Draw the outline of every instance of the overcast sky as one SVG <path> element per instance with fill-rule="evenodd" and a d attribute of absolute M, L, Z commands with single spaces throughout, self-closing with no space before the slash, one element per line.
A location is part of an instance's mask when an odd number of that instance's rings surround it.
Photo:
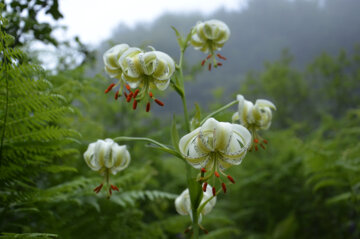
<path fill-rule="evenodd" d="M 96 44 L 105 39 L 111 36 L 111 31 L 121 23 L 125 24 L 132 28 L 136 23 L 153 20 L 167 12 L 174 12 L 176 13 L 194 11 L 199 11 L 205 14 L 211 13 L 222 7 L 229 11 L 237 11 L 246 6 L 247 0 L 126 0 L 128 1 L 120 0 L 59 0 L 59 4 L 60 10 L 65 17 L 59 23 L 68 27 L 67 33 L 68 37 L 78 35 L 83 42 L 89 44 Z"/>

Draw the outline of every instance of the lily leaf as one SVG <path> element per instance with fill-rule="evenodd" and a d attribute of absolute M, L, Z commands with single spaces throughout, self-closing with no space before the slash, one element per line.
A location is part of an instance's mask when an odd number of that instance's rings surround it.
<path fill-rule="evenodd" d="M 195 114 L 193 118 L 191 120 L 191 131 L 192 131 L 200 126 L 201 118 L 201 111 L 200 107 L 196 102 L 195 105 Z"/>
<path fill-rule="evenodd" d="M 178 44 L 182 49 L 183 47 L 183 43 L 184 45 L 183 40 L 183 39 L 181 35 L 177 29 L 173 26 L 170 27 L 174 30 L 174 31 L 176 35 L 178 43 Z"/>
<path fill-rule="evenodd" d="M 201 184 L 198 182 L 197 182 L 195 178 L 189 178 L 188 181 L 189 191 L 190 195 L 190 199 L 192 207 L 197 209 L 198 208 L 203 197 L 203 194 Z"/>
<path fill-rule="evenodd" d="M 175 114 L 173 117 L 171 129 L 171 136 L 173 147 L 177 150 L 175 151 L 179 151 L 179 136 L 176 126 L 176 121 Z"/>

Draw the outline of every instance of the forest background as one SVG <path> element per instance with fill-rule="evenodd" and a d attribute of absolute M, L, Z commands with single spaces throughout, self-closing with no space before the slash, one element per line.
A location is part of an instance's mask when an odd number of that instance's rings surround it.
<path fill-rule="evenodd" d="M 52 34 L 55 26 L 37 20 L 38 9 L 45 9 L 54 20 L 62 18 L 57 0 L 15 1 L 0 1 L 5 5 L 1 11 L 0 130 L 1 135 L 0 188 L 0 238 L 187 238 L 183 232 L 190 223 L 189 218 L 175 214 L 174 198 L 185 189 L 184 165 L 178 159 L 163 154 L 141 143 L 127 143 L 133 159 L 129 168 L 113 178 L 115 182 L 122 189 L 109 200 L 103 195 L 92 192 L 100 177 L 89 169 L 81 156 L 89 143 L 105 138 L 148 135 L 162 142 L 169 142 L 172 115 L 181 111 L 180 99 L 168 90 L 160 96 L 166 104 L 163 108 L 153 108 L 150 114 L 140 110 L 134 111 L 121 99 L 117 101 L 103 93 L 110 81 L 103 71 L 102 53 L 114 44 L 127 43 L 133 46 L 153 46 L 178 60 L 179 54 L 175 36 L 169 26 L 173 26 L 186 34 L 197 21 L 215 18 L 226 22 L 231 30 L 231 36 L 221 52 L 228 58 L 224 66 L 210 72 L 201 68 L 202 53 L 187 51 L 185 69 L 188 104 L 192 110 L 191 116 L 195 115 L 195 103 L 199 105 L 203 116 L 235 98 L 238 93 L 253 101 L 259 98 L 271 100 L 278 108 L 274 115 L 272 128 L 263 135 L 270 141 L 267 150 L 248 154 L 240 166 L 229 170 L 238 179 L 226 195 L 222 195 L 212 213 L 205 218 L 203 223 L 210 233 L 201 238 L 334 238 L 360 238 L 360 107 L 360 26 L 360 1 L 350 0 L 307 1 L 303 0 L 251 0 L 248 8 L 240 12 L 219 11 L 207 17 L 193 13 L 185 15 L 166 14 L 152 23 L 140 24 L 132 29 L 120 24 L 109 40 L 92 49 L 82 44 L 79 38 L 65 42 L 55 38 Z M 36 40 L 56 47 L 56 67 L 47 71 L 41 68 L 41 53 L 30 48 Z M 230 120 L 237 107 L 216 116 L 218 120 Z"/>

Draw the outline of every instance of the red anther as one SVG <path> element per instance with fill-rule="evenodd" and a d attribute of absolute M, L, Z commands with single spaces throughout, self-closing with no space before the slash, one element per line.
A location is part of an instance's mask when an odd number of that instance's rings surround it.
<path fill-rule="evenodd" d="M 119 91 L 118 90 L 115 94 L 114 98 L 116 99 L 114 100 L 117 100 L 119 95 Z"/>
<path fill-rule="evenodd" d="M 107 93 L 112 90 L 112 89 L 115 85 L 113 82 L 112 85 L 111 83 L 105 91 L 105 93 Z"/>
<path fill-rule="evenodd" d="M 149 92 L 149 95 L 152 99 L 153 95 L 152 92 Z"/>
<path fill-rule="evenodd" d="M 218 172 L 216 171 L 214 172 L 215 176 L 219 178 L 220 176 Z"/>
<path fill-rule="evenodd" d="M 212 189 L 213 196 L 216 196 L 216 188 L 214 186 Z"/>
<path fill-rule="evenodd" d="M 134 93 L 133 98 L 135 99 L 139 92 L 139 89 L 136 89 Z"/>
<path fill-rule="evenodd" d="M 259 141 L 256 137 L 254 140 L 254 144 L 255 142 L 257 144 Z"/>
<path fill-rule="evenodd" d="M 211 62 L 208 66 L 208 70 L 211 71 L 211 65 L 212 67 Z"/>
<path fill-rule="evenodd" d="M 208 171 L 204 168 L 201 168 L 201 172 L 206 173 Z"/>
<path fill-rule="evenodd" d="M 204 65 L 206 61 L 205 59 L 201 62 L 201 66 L 205 66 Z"/>
<path fill-rule="evenodd" d="M 126 100 L 128 96 L 128 95 L 124 90 L 124 95 Z"/>
<path fill-rule="evenodd" d="M 127 83 L 126 85 L 126 89 L 130 92 L 131 92 L 131 89 L 129 85 Z"/>
<path fill-rule="evenodd" d="M 256 144 L 255 147 L 255 151 L 258 151 L 258 148 Z"/>
<path fill-rule="evenodd" d="M 133 94 L 131 91 L 130 93 L 127 97 L 126 101 L 129 102 L 130 102 L 133 95 Z"/>
<path fill-rule="evenodd" d="M 206 182 L 204 183 L 202 188 L 203 192 L 206 192 L 208 183 Z"/>
<path fill-rule="evenodd" d="M 263 143 L 268 144 L 268 141 L 265 139 L 264 138 Z"/>
<path fill-rule="evenodd" d="M 137 107 L 137 100 L 134 100 L 133 105 L 133 109 L 134 111 Z"/>
<path fill-rule="evenodd" d="M 119 188 L 117 186 L 113 185 L 111 185 L 111 188 L 116 191 L 119 191 Z"/>
<path fill-rule="evenodd" d="M 225 183 L 222 183 L 222 189 L 225 194 L 227 190 Z"/>
<path fill-rule="evenodd" d="M 146 106 L 146 112 L 149 112 L 150 110 L 150 102 L 148 102 Z"/>
<path fill-rule="evenodd" d="M 227 177 L 229 181 L 231 181 L 234 185 L 235 183 L 235 182 L 233 178 L 229 175 Z"/>
<path fill-rule="evenodd" d="M 112 190 L 113 189 L 109 188 L 109 193 L 111 197 L 112 194 Z"/>
<path fill-rule="evenodd" d="M 266 149 L 264 145 L 262 144 L 259 145 L 265 150 Z"/>
<path fill-rule="evenodd" d="M 212 54 L 209 54 L 206 59 L 208 60 L 209 59 L 212 57 Z"/>
<path fill-rule="evenodd" d="M 103 184 L 100 184 L 100 185 L 96 187 L 93 191 L 97 193 L 99 193 L 101 190 L 103 186 Z"/>
<path fill-rule="evenodd" d="M 227 60 L 227 58 L 219 54 L 217 54 L 218 57 L 223 60 Z"/>
<path fill-rule="evenodd" d="M 219 63 L 218 61 L 217 66 L 222 66 L 223 65 L 220 61 Z"/>
<path fill-rule="evenodd" d="M 164 103 L 157 99 L 154 100 L 158 105 L 163 106 L 164 106 Z"/>

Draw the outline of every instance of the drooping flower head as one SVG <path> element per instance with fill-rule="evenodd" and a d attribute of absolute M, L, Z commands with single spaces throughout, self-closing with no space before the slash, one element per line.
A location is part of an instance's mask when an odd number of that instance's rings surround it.
<path fill-rule="evenodd" d="M 265 149 L 264 144 L 267 144 L 267 140 L 263 139 L 257 132 L 259 130 L 266 130 L 270 127 L 272 118 L 272 110 L 276 110 L 276 106 L 271 102 L 267 100 L 261 99 L 256 100 L 255 105 L 250 101 L 246 100 L 242 95 L 237 95 L 237 99 L 239 102 L 238 108 L 238 112 L 234 113 L 232 118 L 233 122 L 239 120 L 241 124 L 251 131 L 253 137 L 254 147 L 257 152 L 258 148 L 257 144 L 258 144 Z"/>
<path fill-rule="evenodd" d="M 179 146 L 180 151 L 188 163 L 196 169 L 201 169 L 201 176 L 200 180 L 206 182 L 207 179 L 214 175 L 219 179 L 222 184 L 224 194 L 226 191 L 226 186 L 222 181 L 219 172 L 226 177 L 233 183 L 236 183 L 231 176 L 224 173 L 224 170 L 234 165 L 240 164 L 245 156 L 249 146 L 251 145 L 251 134 L 246 128 L 241 125 L 224 122 L 219 122 L 213 118 L 208 118 L 203 125 L 184 136 L 180 139 Z M 217 194 L 215 188 L 213 188 L 213 195 Z"/>
<path fill-rule="evenodd" d="M 106 139 L 104 140 L 97 140 L 96 142 L 89 144 L 88 149 L 84 153 L 84 158 L 86 163 L 92 170 L 97 171 L 104 176 L 104 179 L 109 187 L 110 173 L 114 175 L 128 167 L 131 160 L 130 155 L 126 147 L 127 146 L 120 146 L 115 142 L 111 139 Z M 112 190 L 120 190 L 115 186 L 110 183 L 109 192 L 108 196 L 111 196 Z M 93 190 L 97 193 L 102 189 L 104 182 L 97 187 Z"/>
<path fill-rule="evenodd" d="M 196 49 L 209 54 L 201 63 L 203 66 L 206 62 L 206 61 L 212 58 L 214 67 L 220 66 L 223 64 L 216 61 L 215 56 L 215 52 L 220 50 L 223 46 L 230 36 L 230 30 L 227 25 L 223 22 L 218 20 L 210 20 L 203 22 L 199 22 L 194 26 L 192 30 L 192 34 L 191 43 L 194 47 Z M 226 60 L 226 58 L 219 54 L 216 54 L 217 57 L 222 60 Z M 211 69 L 211 62 L 208 66 L 209 72 Z"/>
<path fill-rule="evenodd" d="M 202 186 L 208 189 L 203 191 L 203 197 L 199 205 L 200 207 L 204 205 L 201 210 L 199 216 L 198 223 L 201 224 L 202 218 L 205 214 L 206 215 L 211 212 L 216 203 L 216 196 L 213 196 L 211 192 L 213 188 L 209 185 L 204 185 Z M 190 198 L 189 189 L 186 189 L 176 198 L 175 203 L 175 207 L 177 212 L 181 215 L 189 215 L 191 219 L 192 220 L 193 220 L 193 216 L 192 211 Z M 201 226 L 199 227 L 204 230 L 206 230 Z M 203 204 L 207 202 L 205 205 Z"/>
<path fill-rule="evenodd" d="M 105 70 L 112 77 L 116 77 L 119 81 L 117 84 L 113 83 L 106 89 L 105 93 L 109 92 L 113 87 L 120 86 L 115 95 L 115 99 L 122 95 L 123 87 L 124 83 L 128 92 L 124 92 L 127 102 L 131 102 L 133 99 L 133 109 L 136 109 L 138 103 L 145 98 L 147 99 L 146 109 L 147 113 L 150 109 L 150 102 L 153 100 L 161 106 L 165 105 L 161 101 L 155 98 L 151 90 L 156 89 L 163 91 L 168 87 L 171 78 L 175 70 L 175 61 L 168 55 L 151 47 L 151 51 L 145 52 L 138 48 L 133 47 L 129 47 L 125 44 L 120 44 L 110 49 L 104 54 Z"/>

